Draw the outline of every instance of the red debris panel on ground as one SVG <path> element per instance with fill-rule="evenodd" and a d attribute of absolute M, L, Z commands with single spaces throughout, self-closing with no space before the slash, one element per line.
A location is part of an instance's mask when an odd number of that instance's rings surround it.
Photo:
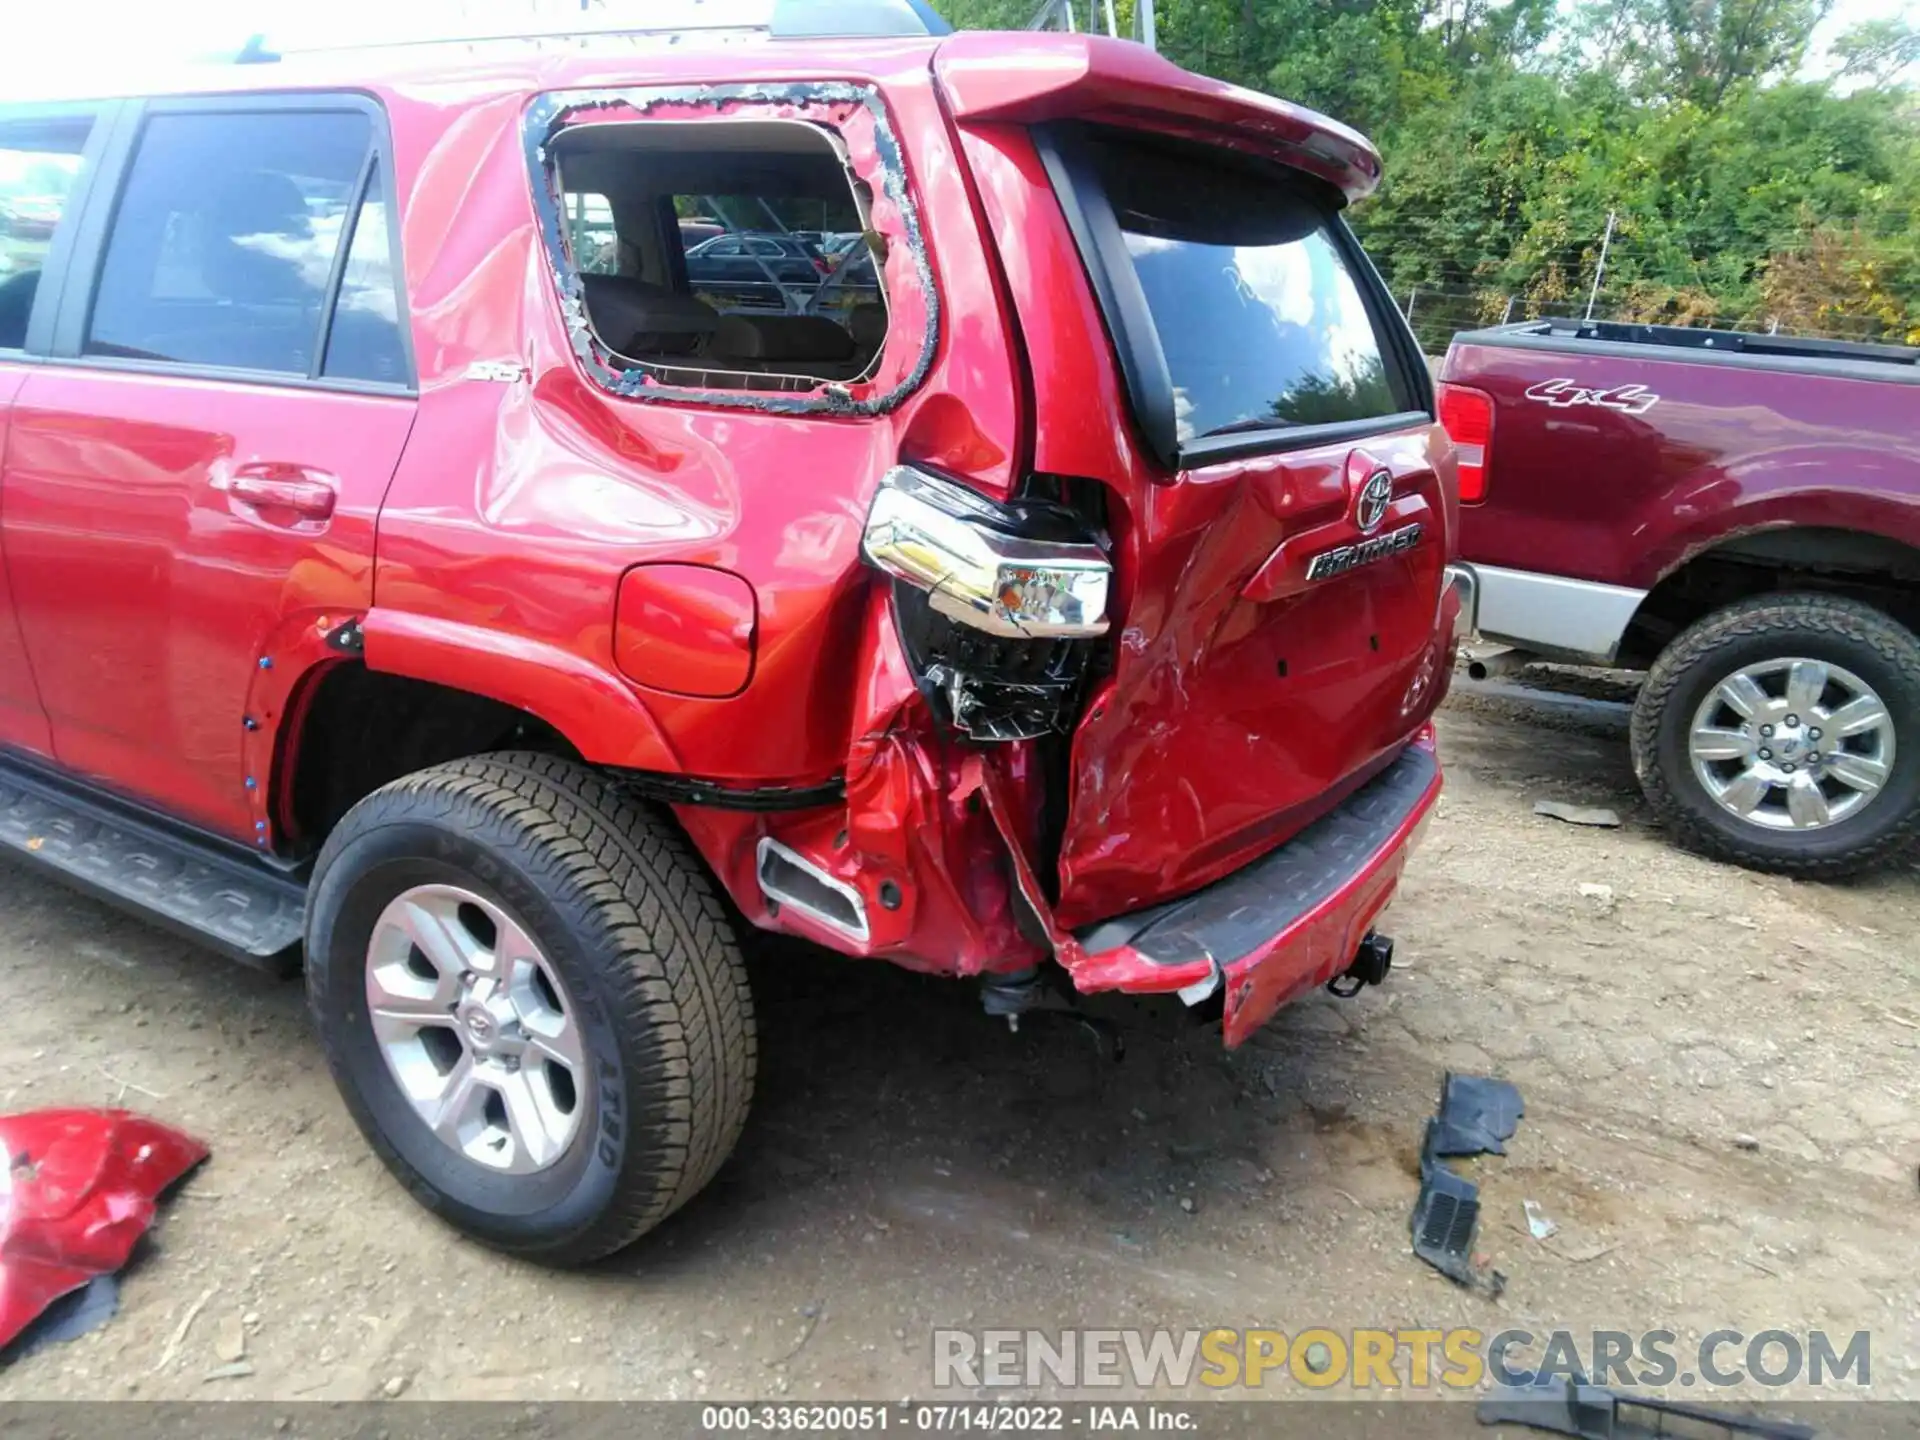
<path fill-rule="evenodd" d="M 60 1109 L 0 1117 L 0 1143 L 4 1143 L 8 1165 L 0 1185 L 0 1348 L 10 1344 L 49 1304 L 100 1275 L 119 1272 L 154 1219 L 158 1197 L 209 1155 L 202 1142 L 150 1119 L 122 1110 Z"/>

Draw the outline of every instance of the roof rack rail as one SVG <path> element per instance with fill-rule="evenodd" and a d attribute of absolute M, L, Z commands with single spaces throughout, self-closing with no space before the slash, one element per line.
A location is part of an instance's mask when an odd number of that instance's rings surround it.
<path fill-rule="evenodd" d="M 380 30 L 358 25 L 353 39 L 343 39 L 339 21 L 316 20 L 312 25 L 253 35 L 232 58 L 234 63 L 269 63 L 297 54 L 339 53 L 417 46 L 583 42 L 604 39 L 742 34 L 777 40 L 947 36 L 952 28 L 925 0 L 605 0 L 590 11 L 580 0 L 529 0 L 525 9 L 494 4 L 462 4 L 456 14 L 433 16 L 399 8 Z"/>

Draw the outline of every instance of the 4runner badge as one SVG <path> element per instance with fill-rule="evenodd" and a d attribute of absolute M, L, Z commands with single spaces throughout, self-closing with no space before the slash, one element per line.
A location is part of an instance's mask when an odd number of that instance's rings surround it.
<path fill-rule="evenodd" d="M 1644 413 L 1658 403 L 1661 397 L 1637 384 L 1629 384 L 1603 389 L 1584 387 L 1569 379 L 1555 378 L 1536 383 L 1525 391 L 1526 398 L 1544 402 L 1557 408 L 1590 405 L 1635 414 Z"/>
<path fill-rule="evenodd" d="M 1322 552 L 1314 556 L 1308 564 L 1306 577 L 1309 582 L 1329 579 L 1359 567 L 1400 554 L 1416 546 L 1422 538 L 1423 526 L 1417 522 L 1353 544 Z"/>

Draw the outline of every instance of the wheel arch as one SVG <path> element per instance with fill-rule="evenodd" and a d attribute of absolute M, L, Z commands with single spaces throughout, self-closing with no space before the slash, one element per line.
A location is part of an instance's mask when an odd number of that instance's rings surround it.
<path fill-rule="evenodd" d="M 274 740 L 269 799 L 273 830 L 282 847 L 302 852 L 315 849 L 352 805 L 390 781 L 435 764 L 504 749 L 534 751 L 579 759 L 578 748 L 545 718 L 490 695 L 411 676 L 373 669 L 358 656 L 335 654 L 310 665 L 293 686 Z"/>
<path fill-rule="evenodd" d="M 1724 606 L 1767 593 L 1794 590 L 1844 595 L 1877 606 L 1911 629 L 1920 629 L 1920 536 L 1903 540 L 1880 530 L 1786 522 L 1733 532 L 1695 550 L 1664 573 L 1640 603 L 1622 636 L 1617 663 L 1634 669 L 1649 666 L 1673 638 L 1694 623 Z"/>
<path fill-rule="evenodd" d="M 363 627 L 364 658 L 371 669 L 440 685 L 445 688 L 485 697 L 536 717 L 567 739 L 576 753 L 597 763 L 673 774 L 683 768 L 656 718 L 632 686 L 610 670 L 571 649 L 523 634 L 476 624 L 376 607 L 365 616 Z"/>

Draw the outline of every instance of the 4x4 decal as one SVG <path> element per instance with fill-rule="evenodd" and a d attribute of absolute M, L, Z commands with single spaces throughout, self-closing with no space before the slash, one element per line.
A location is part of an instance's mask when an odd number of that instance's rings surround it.
<path fill-rule="evenodd" d="M 1524 392 L 1526 398 L 1547 403 L 1559 408 L 1581 405 L 1591 405 L 1634 414 L 1646 413 L 1662 398 L 1638 384 L 1630 384 L 1603 389 L 1592 389 L 1565 378 L 1554 378 L 1534 384 Z"/>

